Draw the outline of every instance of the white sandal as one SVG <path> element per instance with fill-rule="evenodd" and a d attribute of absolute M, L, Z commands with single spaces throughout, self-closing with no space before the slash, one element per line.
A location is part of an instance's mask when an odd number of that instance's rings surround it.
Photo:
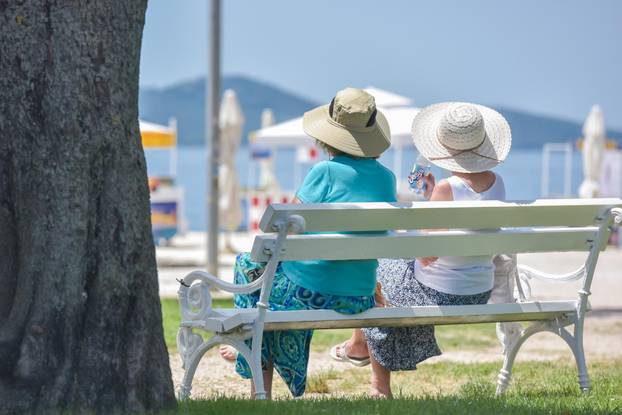
<path fill-rule="evenodd" d="M 363 358 L 351 357 L 347 356 L 345 352 L 345 344 L 348 342 L 345 342 L 338 345 L 331 347 L 330 351 L 330 355 L 333 360 L 344 363 L 349 363 L 357 367 L 362 367 L 366 366 L 370 364 L 370 358 L 368 357 Z"/>

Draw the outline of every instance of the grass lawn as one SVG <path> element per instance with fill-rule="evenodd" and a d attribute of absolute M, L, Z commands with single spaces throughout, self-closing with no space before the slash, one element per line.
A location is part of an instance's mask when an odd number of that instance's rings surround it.
<path fill-rule="evenodd" d="M 589 365 L 595 389 L 588 395 L 583 395 L 577 390 L 575 369 L 566 362 L 523 362 L 518 365 L 512 384 L 506 396 L 499 398 L 494 397 L 494 379 L 499 368 L 497 363 L 466 364 L 442 363 L 422 365 L 416 374 L 398 374 L 394 380 L 394 385 L 401 385 L 405 389 L 410 389 L 413 383 L 428 384 L 454 382 L 458 385 L 454 393 L 443 393 L 432 390 L 415 394 L 397 394 L 396 399 L 380 401 L 366 398 L 363 394 L 356 394 L 349 397 L 328 398 L 316 397 L 296 400 L 290 399 L 267 402 L 258 402 L 245 399 L 222 398 L 207 400 L 193 400 L 182 402 L 174 413 L 187 414 L 281 414 L 380 414 L 384 415 L 409 413 L 434 414 L 622 414 L 622 362 L 599 362 Z M 367 370 L 350 370 L 339 374 L 338 379 L 328 380 L 338 393 L 338 382 L 358 383 L 367 389 L 369 374 Z"/>
<path fill-rule="evenodd" d="M 407 413 L 440 414 L 622 414 L 622 360 L 590 361 L 589 368 L 594 387 L 592 393 L 584 395 L 579 392 L 575 367 L 569 352 L 566 358 L 554 361 L 518 361 L 515 367 L 511 384 L 507 394 L 501 398 L 494 398 L 496 377 L 501 363 L 469 363 L 439 362 L 421 365 L 416 372 L 398 372 L 393 375 L 393 387 L 396 399 L 385 401 L 369 399 L 365 395 L 369 388 L 370 368 L 354 368 L 343 371 L 328 370 L 310 375 L 307 388 L 308 397 L 303 399 L 286 399 L 269 402 L 257 402 L 246 399 L 222 398 L 181 402 L 177 410 L 166 414 L 270 414 L 403 414 Z M 495 327 L 492 323 L 470 325 L 437 327 L 437 336 L 443 350 L 485 350 L 496 345 Z M 179 321 L 179 310 L 176 299 L 162 300 L 166 342 L 170 352 L 176 352 L 175 337 Z M 351 330 L 322 330 L 315 333 L 312 345 L 314 351 L 326 352 L 330 346 L 349 337 Z M 215 300 L 215 307 L 231 307 L 231 300 Z"/>

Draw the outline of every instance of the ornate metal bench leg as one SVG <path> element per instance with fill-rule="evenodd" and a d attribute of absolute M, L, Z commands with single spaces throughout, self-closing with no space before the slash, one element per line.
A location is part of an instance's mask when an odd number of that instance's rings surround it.
<path fill-rule="evenodd" d="M 266 395 L 263 382 L 263 374 L 261 364 L 261 349 L 260 347 L 257 359 L 255 356 L 254 350 L 250 349 L 243 340 L 223 338 L 222 341 L 236 348 L 248 363 L 251 370 L 252 378 L 255 388 L 255 399 L 266 399 Z"/>
<path fill-rule="evenodd" d="M 589 393 L 591 389 L 591 382 L 588 373 L 582 344 L 577 344 L 577 350 L 575 353 L 575 359 L 577 364 L 578 372 L 578 382 L 581 389 L 583 393 Z"/>
<path fill-rule="evenodd" d="M 559 335 L 564 339 L 571 349 L 573 353 L 577 365 L 578 375 L 578 381 L 580 388 L 583 393 L 589 393 L 591 388 L 591 382 L 589 378 L 583 346 L 583 321 L 581 320 L 575 322 L 574 332 L 574 336 L 570 334 L 567 330 L 561 328 Z"/>
<path fill-rule="evenodd" d="M 250 360 L 248 360 L 252 372 L 255 392 L 255 399 L 259 400 L 263 400 L 267 398 L 264 382 L 262 367 L 262 353 L 263 331 L 263 320 L 265 312 L 265 308 L 260 310 L 260 313 L 258 319 L 253 326 L 252 346 Z"/>
<path fill-rule="evenodd" d="M 513 365 L 514 357 L 510 357 L 510 351 L 512 348 L 520 338 L 523 331 L 523 327 L 520 323 L 510 322 L 505 322 L 503 323 L 497 323 L 496 330 L 498 338 L 503 348 L 504 360 L 504 364 L 498 376 L 496 394 L 497 396 L 505 393 L 511 378 L 511 369 Z"/>
<path fill-rule="evenodd" d="M 496 396 L 499 396 L 505 393 L 509 384 L 511 377 L 511 373 L 513 365 L 518 349 L 520 346 L 515 343 L 507 350 L 505 355 L 504 360 L 503 366 L 498 375 L 497 380 Z"/>
<path fill-rule="evenodd" d="M 506 370 L 506 365 L 504 362 L 504 367 L 500 371 L 497 381 L 496 396 L 499 396 L 505 393 L 509 384 L 511 377 L 511 368 Z"/>
<path fill-rule="evenodd" d="M 591 383 L 588 374 L 585 356 L 584 352 L 583 339 L 583 325 L 584 321 L 581 319 L 575 323 L 575 333 L 574 337 L 575 343 L 575 349 L 573 350 L 578 370 L 578 382 L 581 389 L 583 393 L 589 393 L 591 388 Z"/>
<path fill-rule="evenodd" d="M 512 368 L 518 351 L 527 338 L 536 333 L 547 329 L 546 323 L 536 323 L 521 331 L 519 335 L 510 340 L 506 346 L 504 352 L 505 356 L 503 366 L 497 378 L 497 383 L 496 396 L 499 396 L 505 393 L 510 381 Z"/>
<path fill-rule="evenodd" d="M 251 354 L 252 358 L 251 363 L 250 363 L 254 385 L 255 393 L 255 399 L 260 400 L 265 400 L 267 397 L 265 389 L 264 382 L 261 360 L 261 354 L 259 354 L 259 359 L 255 358 L 254 354 Z"/>
<path fill-rule="evenodd" d="M 178 400 L 181 401 L 187 400 L 190 396 L 191 392 L 191 385 L 192 379 L 186 380 L 186 376 L 184 374 L 184 379 L 179 387 L 178 394 Z"/>
<path fill-rule="evenodd" d="M 191 393 L 192 381 L 198 365 L 204 354 L 211 348 L 219 342 L 217 336 L 205 342 L 199 334 L 192 333 L 190 329 L 182 328 L 178 334 L 178 346 L 185 371 L 178 393 L 178 399 L 183 400 L 188 399 Z"/>

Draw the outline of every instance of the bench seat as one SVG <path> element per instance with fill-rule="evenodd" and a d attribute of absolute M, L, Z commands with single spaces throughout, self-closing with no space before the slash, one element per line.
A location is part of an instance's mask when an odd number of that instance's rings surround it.
<path fill-rule="evenodd" d="M 438 325 L 495 322 L 549 320 L 574 314 L 576 310 L 576 301 L 535 301 L 535 302 L 475 305 L 398 307 L 376 308 L 354 315 L 341 314 L 332 310 L 267 311 L 265 318 L 265 331 L 273 331 L 295 329 L 326 329 L 380 327 L 400 327 L 430 324 Z M 200 321 L 183 321 L 181 327 L 196 328 L 225 334 L 246 324 L 252 324 L 257 315 L 257 309 L 214 309 L 214 314 L 220 315 Z"/>

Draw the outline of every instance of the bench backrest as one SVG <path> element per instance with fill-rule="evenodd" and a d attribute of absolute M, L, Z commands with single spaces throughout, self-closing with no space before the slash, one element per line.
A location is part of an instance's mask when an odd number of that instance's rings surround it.
<path fill-rule="evenodd" d="M 329 259 L 409 258 L 415 256 L 450 256 L 491 255 L 503 253 L 569 251 L 588 251 L 598 230 L 599 218 L 608 219 L 607 212 L 614 207 L 622 207 L 621 198 L 605 199 L 561 199 L 520 202 L 481 201 L 477 202 L 347 203 L 323 204 L 273 204 L 268 207 L 260 222 L 260 229 L 266 233 L 256 237 L 252 251 L 252 258 L 257 261 L 268 261 L 276 239 L 276 225 L 294 215 L 302 217 L 305 223 L 305 232 L 322 232 L 318 234 L 289 235 L 284 243 L 280 260 Z M 336 232 L 357 232 L 351 235 Z M 377 231 L 401 231 L 381 233 Z"/>

